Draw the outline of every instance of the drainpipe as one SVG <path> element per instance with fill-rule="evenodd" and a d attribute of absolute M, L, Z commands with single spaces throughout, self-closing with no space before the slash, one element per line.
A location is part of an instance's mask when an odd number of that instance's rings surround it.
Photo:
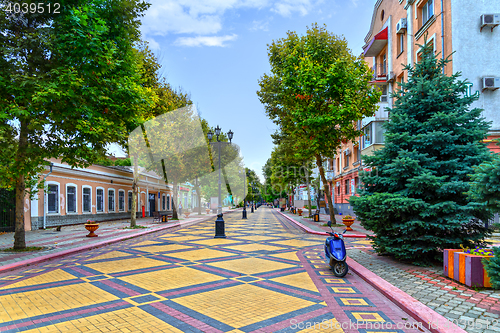
<path fill-rule="evenodd" d="M 44 203 L 43 220 L 43 229 L 46 229 L 46 219 L 47 201 L 47 194 L 45 188 L 44 191 Z M 50 172 L 45 175 L 44 180 L 52 173 L 53 169 L 53 163 L 51 163 L 50 166 Z"/>
<path fill-rule="evenodd" d="M 443 4 L 443 0 L 441 0 L 441 30 L 442 48 L 442 59 L 444 60 L 444 24 L 444 17 Z M 443 74 L 445 74 L 445 67 L 443 67 Z"/>

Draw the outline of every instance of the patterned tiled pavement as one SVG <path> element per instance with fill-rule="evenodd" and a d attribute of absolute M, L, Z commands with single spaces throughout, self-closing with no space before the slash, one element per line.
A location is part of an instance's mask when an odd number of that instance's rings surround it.
<path fill-rule="evenodd" d="M 213 239 L 214 221 L 200 223 L 174 231 L 161 231 L 86 252 L 30 266 L 26 268 L 0 274 L 0 331 L 13 332 L 228 332 L 385 332 L 395 333 L 428 331 L 411 327 L 412 319 L 353 272 L 341 279 L 334 277 L 324 259 L 322 251 L 323 236 L 303 234 L 270 208 L 260 208 L 246 220 L 241 220 L 239 214 L 225 215 L 227 239 Z M 351 239 L 347 241 L 349 247 L 365 246 L 365 240 Z"/>
<path fill-rule="evenodd" d="M 132 238 L 142 234 L 167 229 L 176 229 L 178 224 L 185 224 L 196 223 L 197 221 L 213 217 L 217 214 L 201 215 L 194 213 L 188 218 L 181 217 L 180 221 L 173 221 L 169 220 L 168 223 L 154 223 L 152 217 L 141 218 L 137 219 L 137 225 L 145 228 L 129 229 L 130 219 L 101 222 L 99 224 L 99 229 L 95 232 L 99 237 L 86 238 L 86 236 L 89 232 L 80 224 L 62 227 L 61 231 L 58 231 L 54 228 L 41 229 L 26 232 L 26 246 L 44 247 L 45 249 L 41 251 L 25 252 L 14 252 L 0 251 L 0 272 L 5 266 L 30 259 L 35 259 L 42 256 L 51 255 L 88 245 L 111 242 L 121 238 Z M 0 234 L 0 250 L 13 247 L 13 239 L 14 233 L 8 233 Z"/>
<path fill-rule="evenodd" d="M 427 267 L 420 267 L 400 262 L 390 257 L 377 255 L 371 248 L 369 240 L 356 242 L 347 248 L 348 256 L 352 259 L 391 284 L 456 324 L 469 333 L 487 333 L 500 332 L 500 290 L 484 289 L 473 289 L 444 276 L 442 265 Z M 309 219 L 285 212 L 285 215 L 315 230 L 321 229 L 328 230 L 320 225 L 330 217 L 322 214 L 320 223 L 314 223 Z M 353 233 L 360 234 L 367 234 L 357 220 L 353 226 Z M 494 246 L 500 246 L 498 237 L 487 241 Z M 340 222 L 341 216 L 336 216 Z M 336 229 L 340 232 L 341 227 Z M 369 246 L 358 246 L 364 244 Z"/>
<path fill-rule="evenodd" d="M 420 268 L 415 266 L 401 263 L 387 257 L 379 256 L 369 249 L 348 249 L 348 256 L 382 278 L 448 319 L 457 323 L 468 332 L 473 333 L 483 332 L 487 333 L 500 332 L 500 291 L 491 289 L 481 290 L 474 290 L 443 276 L 443 266 L 424 267 Z"/>

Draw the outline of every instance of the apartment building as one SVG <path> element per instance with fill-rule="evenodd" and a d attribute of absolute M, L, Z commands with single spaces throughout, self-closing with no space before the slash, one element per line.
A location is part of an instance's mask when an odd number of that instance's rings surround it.
<path fill-rule="evenodd" d="M 500 68 L 498 60 L 500 43 L 500 1 L 478 0 L 378 0 L 375 4 L 369 31 L 365 38 L 363 56 L 374 72 L 372 83 L 381 89 L 382 95 L 374 116 L 363 119 L 361 125 L 364 134 L 357 143 L 345 143 L 336 155 L 333 181 L 336 209 L 342 213 L 353 213 L 347 199 L 354 194 L 357 183 L 357 174 L 364 166 L 357 164 L 358 158 L 354 154 L 369 155 L 384 146 L 384 130 L 382 126 L 385 121 L 389 121 L 389 112 L 385 109 L 393 106 L 392 92 L 398 89 L 398 83 L 408 80 L 407 73 L 403 68 L 420 60 L 421 47 L 427 34 L 427 43 L 432 45 L 436 54 L 443 58 L 450 56 L 451 61 L 445 68 L 445 75 L 461 72 L 461 78 L 470 81 L 468 94 L 474 94 L 479 97 L 470 107 L 483 109 L 482 115 L 492 124 L 486 140 L 490 149 L 500 153 L 500 149 L 492 140 L 500 138 Z"/>

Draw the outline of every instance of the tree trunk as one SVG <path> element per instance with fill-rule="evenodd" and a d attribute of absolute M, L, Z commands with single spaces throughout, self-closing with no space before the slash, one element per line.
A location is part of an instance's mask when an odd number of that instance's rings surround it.
<path fill-rule="evenodd" d="M 138 200 L 138 187 L 137 185 L 139 177 L 138 170 L 138 164 L 137 155 L 133 158 L 134 160 L 133 180 L 132 187 L 132 201 L 131 214 L 131 218 L 130 227 L 132 228 L 136 227 L 137 223 L 136 222 L 137 204 Z"/>
<path fill-rule="evenodd" d="M 310 192 L 309 175 L 307 168 L 305 168 L 306 182 L 307 189 L 308 201 L 308 205 L 309 217 L 312 216 L 311 211 L 311 203 Z"/>
<path fill-rule="evenodd" d="M 319 154 L 315 154 L 317 167 L 319 168 L 320 175 L 324 186 L 324 191 L 326 195 L 328 203 L 329 210 L 330 220 L 332 224 L 336 224 L 336 222 L 334 214 L 333 203 L 332 204 L 331 194 L 327 187 L 327 183 L 324 171 L 323 164 L 322 166 L 323 161 L 320 155 Z"/>
<path fill-rule="evenodd" d="M 197 206 L 198 210 L 198 215 L 202 215 L 201 210 L 201 198 L 200 187 L 199 184 L 196 188 L 197 197 L 198 207 Z"/>
<path fill-rule="evenodd" d="M 24 202 L 26 194 L 26 186 L 24 174 L 21 171 L 16 181 L 16 195 L 15 200 L 16 204 L 15 211 L 15 220 L 14 249 L 22 249 L 26 248 L 25 235 L 24 206 Z M 19 143 L 17 152 L 16 161 L 19 167 L 23 165 L 26 158 L 25 153 L 28 142 L 27 131 L 27 125 L 26 121 L 21 120 L 20 125 Z"/>
<path fill-rule="evenodd" d="M 173 202 L 172 206 L 173 212 L 172 219 L 174 220 L 179 220 L 177 210 L 176 208 L 178 200 L 177 201 L 178 194 L 177 181 L 174 180 L 173 185 Z"/>

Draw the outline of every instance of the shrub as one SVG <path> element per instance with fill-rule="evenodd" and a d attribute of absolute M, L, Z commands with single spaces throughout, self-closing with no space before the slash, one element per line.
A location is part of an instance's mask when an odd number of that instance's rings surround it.
<path fill-rule="evenodd" d="M 488 260 L 484 258 L 482 262 L 487 273 L 490 279 L 491 284 L 494 289 L 500 289 L 500 247 L 494 247 L 493 250 L 494 257 L 493 257 Z"/>

